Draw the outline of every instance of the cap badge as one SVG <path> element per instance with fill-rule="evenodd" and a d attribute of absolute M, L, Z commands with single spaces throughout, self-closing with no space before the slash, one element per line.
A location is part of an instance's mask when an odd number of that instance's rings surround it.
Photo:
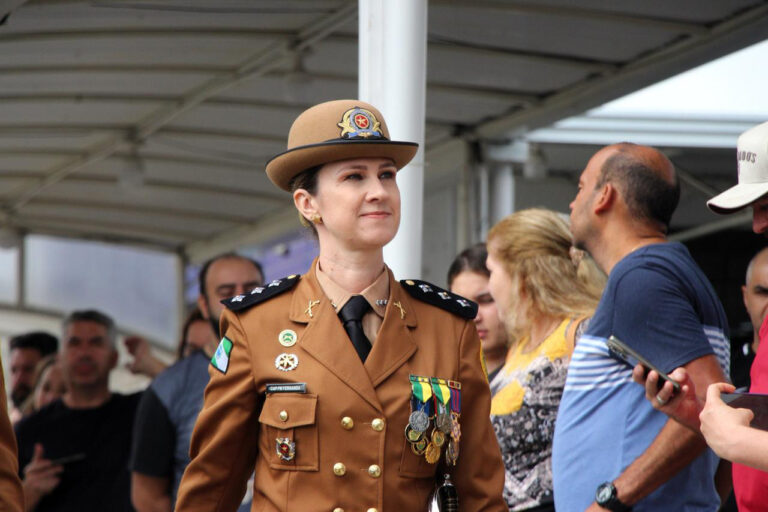
<path fill-rule="evenodd" d="M 380 123 L 371 111 L 359 107 L 355 107 L 346 111 L 344 114 L 341 122 L 337 124 L 341 129 L 340 137 L 343 139 L 367 139 L 372 138 L 381 139 L 385 138 L 380 130 Z"/>

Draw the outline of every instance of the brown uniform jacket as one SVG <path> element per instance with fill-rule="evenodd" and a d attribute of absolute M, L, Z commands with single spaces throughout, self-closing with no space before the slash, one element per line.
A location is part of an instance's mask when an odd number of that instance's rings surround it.
<path fill-rule="evenodd" d="M 20 479 L 18 475 L 18 463 L 16 438 L 7 413 L 7 405 L 2 364 L 0 360 L 0 511 L 19 512 L 23 511 L 23 494 Z"/>
<path fill-rule="evenodd" d="M 464 512 L 507 511 L 502 495 L 504 471 L 496 438 L 489 419 L 490 391 L 480 361 L 480 342 L 472 321 L 411 297 L 390 275 L 390 297 L 381 329 L 365 364 L 360 361 L 336 313 L 317 282 L 314 268 L 292 289 L 236 314 L 228 310 L 222 318 L 222 332 L 233 344 L 226 374 L 211 367 L 211 377 L 191 441 L 191 461 L 181 481 L 176 511 L 236 511 L 248 477 L 255 466 L 253 511 L 405 512 L 427 510 L 437 472 L 445 472 L 444 457 L 435 466 L 413 453 L 404 435 L 410 412 L 410 374 L 456 380 L 462 384 L 460 455 L 456 466 L 449 468 Z M 265 393 L 267 383 L 306 382 L 306 393 Z M 276 449 L 276 438 L 287 438 L 295 442 L 295 458 L 288 462 L 280 459 Z M 275 359 L 284 352 L 298 357 L 298 365 L 292 371 L 277 370 Z M 287 328 L 297 332 L 297 343 L 289 348 L 278 343 L 278 335 Z M 309 303 L 318 301 L 309 314 Z M 396 307 L 398 301 L 405 315 Z"/>

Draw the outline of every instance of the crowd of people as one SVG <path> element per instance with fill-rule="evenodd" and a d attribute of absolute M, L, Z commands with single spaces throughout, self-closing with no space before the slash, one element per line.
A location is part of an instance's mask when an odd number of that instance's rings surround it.
<path fill-rule="evenodd" d="M 44 332 L 23 333 L 10 339 L 10 413 L 0 417 L 0 507 L 12 511 L 112 510 L 117 511 L 419 510 L 520 511 L 716 511 L 734 488 L 738 511 L 768 511 L 768 433 L 751 427 L 752 411 L 727 406 L 720 394 L 733 392 L 728 325 L 721 302 L 683 244 L 667 241 L 669 224 L 681 194 L 674 166 L 659 150 L 625 142 L 599 150 L 585 165 L 568 216 L 540 208 L 518 211 L 502 219 L 487 233 L 487 241 L 460 252 L 447 271 L 448 290 L 412 278 L 397 282 L 383 259 L 383 246 L 393 239 L 400 223 L 400 197 L 395 174 L 416 154 L 416 144 L 391 140 L 382 113 L 360 100 L 323 102 L 303 112 L 292 125 L 287 150 L 268 162 L 266 173 L 277 187 L 290 192 L 301 220 L 317 240 L 319 255 L 306 272 L 265 283 L 260 263 L 233 253 L 218 255 L 201 266 L 197 304 L 183 325 L 175 363 L 166 366 L 140 337 L 123 340 L 133 358 L 129 368 L 152 379 L 146 391 L 125 395 L 109 390 L 109 374 L 116 367 L 118 335 L 114 319 L 95 309 L 68 313 L 58 337 Z M 709 207 L 722 214 L 753 206 L 755 233 L 768 234 L 768 122 L 745 133 L 739 140 L 739 185 L 710 200 Z M 768 248 L 756 254 L 745 271 L 744 303 L 755 331 L 744 355 L 752 354 L 749 392 L 768 393 L 768 325 Z M 608 348 L 610 338 L 619 339 L 679 383 L 679 391 L 656 372 Z"/>

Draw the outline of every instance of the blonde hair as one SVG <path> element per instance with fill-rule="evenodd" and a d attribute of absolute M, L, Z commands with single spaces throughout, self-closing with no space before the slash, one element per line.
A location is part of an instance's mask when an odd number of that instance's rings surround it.
<path fill-rule="evenodd" d="M 513 289 L 508 292 L 514 296 L 513 305 L 522 293 L 526 298 L 527 313 L 521 321 L 526 325 L 518 325 L 516 330 L 523 332 L 511 333 L 518 338 L 528 333 L 534 318 L 545 315 L 560 318 L 592 315 L 599 301 L 606 278 L 588 255 L 572 247 L 572 237 L 567 222 L 556 212 L 544 209 L 534 208 L 519 211 L 504 218 L 491 229 L 488 235 L 488 250 L 501 265 L 513 282 Z M 511 312 L 501 312 L 506 316 Z"/>

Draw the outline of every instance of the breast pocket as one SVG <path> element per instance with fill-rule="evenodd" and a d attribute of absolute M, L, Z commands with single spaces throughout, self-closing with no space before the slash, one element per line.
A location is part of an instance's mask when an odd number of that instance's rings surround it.
<path fill-rule="evenodd" d="M 261 448 L 269 462 L 271 468 L 281 470 L 318 471 L 318 431 L 316 420 L 317 395 L 307 394 L 280 393 L 267 395 L 259 418 L 262 439 Z"/>
<path fill-rule="evenodd" d="M 427 462 L 423 454 L 419 455 L 414 453 L 409 442 L 404 438 L 399 470 L 400 476 L 411 478 L 432 478 L 436 473 L 438 464 L 431 464 Z"/>

